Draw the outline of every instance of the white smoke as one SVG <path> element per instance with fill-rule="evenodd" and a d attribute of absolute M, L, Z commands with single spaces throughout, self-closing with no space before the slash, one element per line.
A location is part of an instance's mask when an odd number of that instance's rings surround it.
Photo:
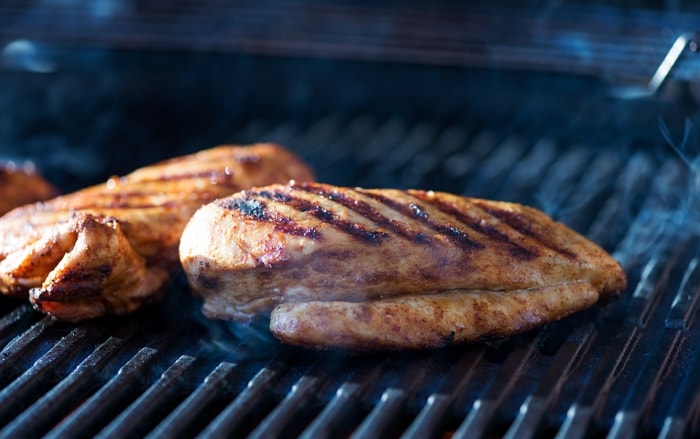
<path fill-rule="evenodd" d="M 700 156 L 697 145 L 693 143 L 693 126 L 689 119 L 685 121 L 683 132 L 679 140 L 675 140 L 666 123 L 661 119 L 659 124 L 662 135 L 673 152 L 655 171 L 647 189 L 646 198 L 638 214 L 630 224 L 624 240 L 617 248 L 615 255 L 625 266 L 639 260 L 643 260 L 668 251 L 700 235 Z"/>

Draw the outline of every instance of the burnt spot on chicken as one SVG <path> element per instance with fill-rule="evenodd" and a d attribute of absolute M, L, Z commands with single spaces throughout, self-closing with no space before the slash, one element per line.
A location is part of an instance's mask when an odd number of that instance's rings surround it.
<path fill-rule="evenodd" d="M 313 240 L 321 240 L 322 236 L 319 231 L 313 227 L 309 228 L 301 226 L 294 220 L 275 211 L 269 210 L 264 202 L 257 199 L 259 193 L 244 191 L 239 197 L 227 198 L 217 201 L 222 208 L 229 210 L 234 210 L 251 219 L 274 224 L 275 229 L 281 232 L 295 236 L 300 236 L 309 238 Z"/>
<path fill-rule="evenodd" d="M 230 210 L 236 210 L 246 216 L 257 220 L 266 221 L 270 218 L 265 208 L 265 205 L 258 200 L 249 198 L 245 192 L 242 198 L 225 199 L 220 202 L 220 205 L 224 208 Z"/>
<path fill-rule="evenodd" d="M 217 288 L 219 283 L 217 277 L 209 274 L 211 270 L 212 263 L 208 260 L 201 260 L 199 263 L 200 269 L 197 273 L 197 280 L 198 284 L 205 288 L 209 290 L 213 290 Z"/>

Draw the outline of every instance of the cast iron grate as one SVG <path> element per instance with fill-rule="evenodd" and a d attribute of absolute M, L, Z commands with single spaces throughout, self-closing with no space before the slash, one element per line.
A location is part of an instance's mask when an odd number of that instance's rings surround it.
<path fill-rule="evenodd" d="M 415 124 L 396 118 L 380 120 L 367 115 L 348 120 L 330 115 L 306 126 L 253 121 L 235 134 L 237 142 L 272 140 L 288 145 L 315 165 L 320 179 L 337 184 L 431 188 L 537 205 L 600 243 L 621 261 L 629 277 L 629 288 L 621 298 L 508 340 L 425 352 L 347 356 L 341 353 L 317 353 L 280 346 L 257 327 L 243 328 L 201 318 L 181 276 L 172 282 L 168 301 L 126 318 L 108 318 L 80 325 L 58 323 L 34 313 L 25 303 L 2 302 L 0 370 L 0 436 L 95 437 L 406 437 L 618 437 L 647 436 L 671 438 L 698 435 L 700 382 L 697 314 L 700 275 L 697 228 L 696 177 L 679 155 L 659 144 L 662 154 L 605 145 L 570 145 L 548 139 L 530 140 L 457 125 L 446 126 L 428 121 Z"/>

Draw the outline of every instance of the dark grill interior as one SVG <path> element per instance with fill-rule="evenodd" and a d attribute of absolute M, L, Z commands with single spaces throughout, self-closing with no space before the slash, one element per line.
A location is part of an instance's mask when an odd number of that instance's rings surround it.
<path fill-rule="evenodd" d="M 691 83 L 673 79 L 674 98 L 624 100 L 613 94 L 609 78 L 594 71 L 565 71 L 430 60 L 404 51 L 379 63 L 376 56 L 352 56 L 328 42 L 323 52 L 264 50 L 249 45 L 202 52 L 184 40 L 170 48 L 136 35 L 126 44 L 128 33 L 117 27 L 89 44 L 51 27 L 22 61 L 55 67 L 45 72 L 7 61 L 0 75 L 0 151 L 5 158 L 34 160 L 40 170 L 66 192 L 157 160 L 223 143 L 276 141 L 288 146 L 315 167 L 319 180 L 344 186 L 424 188 L 526 203 L 542 209 L 607 248 L 624 266 L 630 286 L 619 299 L 510 339 L 425 352 L 353 355 L 336 352 L 313 352 L 281 346 L 268 335 L 263 322 L 249 327 L 205 320 L 199 312 L 200 302 L 191 297 L 182 274 L 173 279 L 166 301 L 127 317 L 109 317 L 77 325 L 51 321 L 20 301 L 0 299 L 0 437 L 412 437 L 666 437 L 700 436 L 700 329 L 696 321 L 700 284 L 697 116 Z M 1 34 L 18 38 L 35 28 L 18 19 Z M 276 27 L 271 36 L 253 35 L 269 48 L 283 32 Z M 691 14 L 663 14 L 665 21 L 679 16 L 678 31 Z M 655 63 L 647 63 L 639 77 L 653 75 Z M 611 22 L 625 11 L 609 8 Z M 241 15 L 257 13 L 256 6 L 243 7 Z M 358 9 L 351 9 L 357 20 L 367 19 Z M 654 11 L 641 11 L 635 16 L 654 17 Z M 513 21 L 521 9 L 507 9 Z"/>

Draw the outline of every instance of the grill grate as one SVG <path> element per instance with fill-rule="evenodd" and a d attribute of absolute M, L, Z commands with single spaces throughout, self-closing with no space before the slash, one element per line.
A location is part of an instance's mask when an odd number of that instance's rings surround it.
<path fill-rule="evenodd" d="M 285 143 L 314 162 L 322 180 L 343 184 L 430 187 L 539 205 L 616 253 L 628 274 L 630 287 L 620 299 L 504 341 L 427 352 L 346 356 L 341 353 L 313 353 L 281 346 L 252 330 L 204 320 L 186 310 L 199 307 L 189 295 L 182 279 L 174 280 L 168 301 L 130 317 L 77 325 L 60 324 L 37 315 L 25 304 L 7 304 L 0 326 L 4 348 L 1 355 L 0 436 L 97 437 L 149 436 L 252 437 L 445 437 L 535 437 L 646 436 L 679 437 L 698 434 L 698 326 L 696 322 L 700 273 L 699 238 L 691 232 L 693 217 L 681 218 L 686 198 L 671 195 L 688 188 L 689 168 L 675 155 L 561 143 L 546 139 L 533 140 L 429 122 L 414 124 L 395 118 L 382 121 L 367 115 L 346 121 L 341 116 L 324 118 L 306 126 L 255 121 L 241 128 L 235 136 L 242 142 L 264 139 Z M 384 154 L 371 147 L 375 142 L 394 147 Z"/>

